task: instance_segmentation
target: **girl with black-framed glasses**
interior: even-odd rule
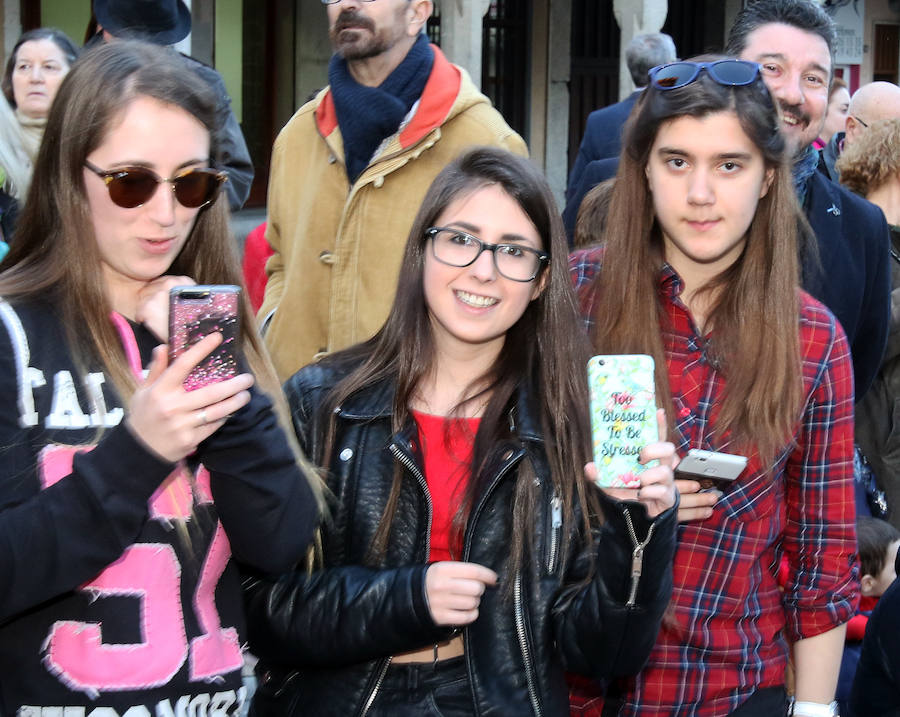
[[[445,168],[430,187],[409,233],[396,297],[387,323],[373,339],[300,370],[285,385],[300,443],[323,469],[335,505],[323,532],[323,565],[318,569],[247,582],[251,650],[261,658],[251,715],[357,714],[372,717],[495,715],[567,715],[568,697],[563,674],[568,669],[603,680],[639,668],[668,598],[668,574],[674,535],[671,445],[663,442],[645,445],[641,460],[659,459],[662,464],[644,471],[640,488],[602,491],[588,481],[591,440],[588,424],[587,341],[579,326],[565,262],[566,250],[561,220],[546,181],[531,163],[502,150],[482,148],[467,152]]]

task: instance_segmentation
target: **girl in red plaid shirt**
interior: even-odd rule
[[[644,671],[634,680],[609,686],[603,714],[631,717],[775,717],[788,711],[785,672],[792,653],[796,679],[794,715],[831,715],[846,622],[858,605],[852,478],[852,371],[846,339],[839,324],[824,306],[799,289],[798,227],[805,227],[795,199],[776,110],[755,63],[721,59],[713,62],[679,62],[651,70],[649,85],[629,121],[615,186],[598,189],[591,201],[607,207],[601,248],[576,253],[570,260],[584,315],[598,353],[646,353],[656,359],[658,395],[674,421],[670,437],[682,457],[692,448],[745,455],[750,461],[738,479],[707,492],[685,473],[676,482],[681,492],[679,542],[674,565],[675,587],[668,615]],[[590,696],[598,687],[573,686],[573,714],[587,714]],[[791,567],[787,584],[780,590],[776,572],[782,555]]]

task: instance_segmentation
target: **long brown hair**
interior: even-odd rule
[[[587,338],[577,318],[575,299],[567,269],[567,247],[561,219],[546,180],[531,163],[499,148],[476,148],[465,153],[440,172],[429,189],[413,223],[405,249],[396,297],[385,325],[370,341],[336,355],[333,360],[362,359],[364,363],[333,390],[322,409],[329,414],[323,459],[328,461],[335,428],[334,408],[358,390],[388,379],[397,385],[393,401],[392,428],[398,432],[410,419],[410,402],[420,381],[427,375],[435,359],[435,346],[422,283],[427,231],[451,202],[488,185],[500,186],[518,204],[537,229],[551,261],[537,280],[545,281],[541,295],[532,301],[514,326],[509,329],[496,363],[460,397],[460,406],[478,396],[489,397],[475,438],[472,473],[455,526],[459,531],[488,478],[482,469],[491,448],[511,433],[508,414],[521,387],[526,385],[537,399],[554,490],[562,501],[564,520],[572,526],[576,497],[582,507],[581,535],[589,535],[589,518],[601,520],[594,493],[586,489],[582,468],[590,458],[586,361],[590,353]],[[512,568],[518,568],[533,541],[534,506],[538,493],[528,461],[523,461],[518,474],[513,511],[513,531],[510,542]],[[399,496],[402,474],[396,471],[391,496],[369,553],[376,563],[384,554]]]
[[[0,294],[6,298],[25,297],[51,298],[59,309],[73,355],[81,371],[99,361],[126,405],[136,386],[118,334],[109,318],[112,308],[99,278],[101,262],[85,189],[83,170],[85,158],[103,142],[111,126],[134,98],[144,96],[181,108],[202,123],[210,131],[210,154],[213,165],[218,157],[215,114],[215,96],[212,89],[171,50],[136,41],[119,41],[94,48],[79,59],[62,83],[50,113],[25,207],[9,252],[0,267]],[[185,246],[167,271],[175,275],[186,275],[203,284],[243,284],[236,243],[229,229],[227,199],[223,191],[211,205],[200,211]],[[245,291],[240,319],[246,358],[262,389],[272,398],[289,441],[294,439],[280,386],[257,331]],[[316,491],[320,491],[316,473],[297,450],[298,461]]]
[[[665,320],[659,290],[659,272],[664,260],[660,230],[655,217],[645,170],[660,124],[682,116],[701,117],[720,112],[733,112],[774,175],[771,187],[759,203],[748,231],[745,248],[735,263],[701,289],[714,297],[707,321],[714,331],[712,352],[725,377],[724,399],[718,413],[714,438],[720,446],[728,437],[744,450],[756,448],[765,466],[790,439],[802,404],[802,379],[800,365],[798,284],[798,226],[802,221],[785,158],[785,148],[773,102],[760,76],[749,86],[723,87],[702,71],[696,81],[679,89],[659,90],[651,86],[646,89],[625,129],[623,149],[601,241],[606,245],[602,268],[593,287],[599,293],[592,339],[598,353],[645,353],[655,357],[657,392],[671,417],[673,413],[661,330]]]

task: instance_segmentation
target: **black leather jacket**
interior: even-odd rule
[[[500,574],[501,588],[488,590],[482,598],[477,621],[462,630],[468,673],[478,715],[569,715],[565,670],[602,679],[639,672],[653,644],[672,588],[671,566],[675,544],[675,509],[650,521],[640,504],[605,501],[606,524],[595,533],[593,544],[575,553],[560,556],[561,512],[553,494],[539,423],[526,391],[521,392],[510,414],[512,438],[497,445],[488,462],[492,479],[470,515],[464,538],[464,560],[486,565]],[[330,519],[323,529],[325,567],[310,574],[300,570],[275,582],[255,577],[245,581],[251,651],[261,658],[257,672],[260,682],[251,715],[365,715],[389,665],[389,655],[421,648],[448,639],[452,632],[433,623],[425,599],[431,507],[413,425],[392,436],[390,415],[394,387],[387,383],[357,393],[339,408],[336,444],[326,463],[335,501]],[[299,438],[308,455],[320,458],[324,420],[318,411],[325,395],[347,371],[316,363],[295,374],[285,386]],[[514,485],[524,462],[531,462],[542,495],[535,507],[533,556],[520,574],[508,576],[509,540]],[[403,465],[402,491],[382,570],[362,565],[390,492],[396,461]],[[594,576],[585,583],[591,552],[597,556]],[[503,581],[514,580],[512,600],[504,594]]]

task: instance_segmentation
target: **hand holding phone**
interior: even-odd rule
[[[689,474],[688,477],[700,483],[702,491],[729,483],[738,478],[746,466],[748,458],[739,455],[696,449],[690,449],[687,454],[677,466],[677,473]]]
[[[170,362],[210,333],[219,332],[223,335],[222,342],[204,359],[197,364],[184,381],[185,390],[190,391],[237,375],[240,333],[240,288],[232,285],[198,285],[173,287],[170,291],[169,314],[169,358]]]
[[[645,469],[657,465],[655,460],[643,465],[639,463],[640,452],[644,446],[658,441],[655,395],[654,362],[652,357],[645,355],[593,356],[588,363],[588,370],[593,451],[597,472],[596,484],[601,487],[640,487],[640,475]]]

